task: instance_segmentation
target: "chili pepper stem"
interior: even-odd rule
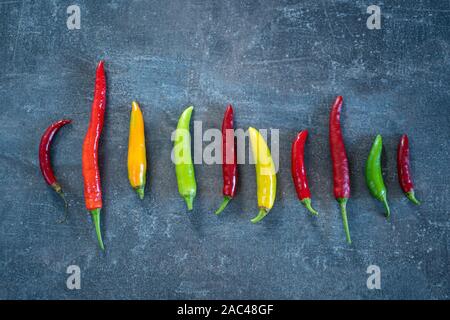
[[[219,215],[226,207],[232,198],[228,196],[225,196],[222,203],[221,204],[219,208],[215,212],[216,215]]]
[[[69,216],[69,205],[67,202],[66,197],[63,192],[60,185],[57,183],[56,183],[52,185],[53,190],[55,190],[58,195],[63,199],[64,203],[64,217],[62,220],[58,220],[58,223],[63,223],[67,221],[67,217]]]
[[[260,221],[268,214],[269,210],[265,208],[260,208],[258,215],[254,218],[252,219],[251,220],[252,223],[256,223]]]
[[[411,191],[410,191],[406,193],[405,194],[408,199],[413,203],[416,205],[420,205],[420,201],[415,197],[415,194],[413,190]]]
[[[387,219],[388,218],[390,217],[390,210],[386,197],[384,197],[383,200],[382,199],[386,212],[385,214]]]
[[[102,250],[105,250],[104,247],[102,239],[101,231],[100,226],[100,214],[101,210],[99,207],[98,209],[90,210],[89,212],[91,213],[92,217],[95,227],[97,237],[99,245]]]
[[[347,242],[350,244],[352,243],[351,240],[347,217],[346,206],[348,199],[346,198],[341,198],[337,200],[340,206],[342,216],[343,224],[346,235]]]
[[[312,214],[317,216],[318,214],[318,212],[312,208],[311,203],[311,199],[309,198],[304,198],[301,202]]]
[[[141,200],[145,199],[144,198],[144,196],[145,186],[142,186],[135,188],[135,190]]]
[[[189,195],[188,196],[184,196],[184,197],[188,210],[189,211],[193,210],[193,203],[194,197],[193,197]]]

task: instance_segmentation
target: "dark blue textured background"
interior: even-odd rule
[[[446,1],[356,1],[352,0],[264,1],[0,1],[0,195],[0,298],[159,298],[262,298],[286,299],[357,298],[380,299],[404,298],[449,299],[449,200],[450,3]],[[170,161],[170,135],[182,110],[189,104],[195,105],[194,120],[203,121],[203,128],[220,128],[223,112],[228,101],[235,105],[236,127],[279,128],[281,137],[277,200],[272,212],[257,226],[248,221],[257,213],[254,166],[240,166],[239,194],[220,218],[212,214],[221,201],[221,165],[197,165],[198,194],[193,212],[188,214],[177,192],[174,169]],[[99,252],[92,223],[84,207],[81,168],[81,145],[88,124],[96,62],[105,58],[108,83],[108,104],[100,154],[104,201],[103,229],[106,253]],[[346,245],[338,206],[333,197],[327,126],[330,105],[336,94],[344,94],[343,129],[351,168],[352,194],[348,207],[353,244]],[[138,99],[145,115],[149,167],[148,186],[145,200],[140,202],[128,184],[126,166],[130,101]],[[54,168],[70,202],[70,217],[67,224],[56,224],[63,205],[42,180],[38,164],[38,146],[41,133],[54,120],[71,117],[75,122],[63,129],[56,139],[53,151]],[[290,145],[298,130],[310,129],[307,158],[313,203],[322,215],[313,219],[297,200],[290,176]],[[373,139],[379,133],[383,135],[385,147],[385,179],[392,211],[390,222],[383,217],[383,206],[370,197],[363,178],[364,164]],[[402,132],[410,135],[413,171],[418,197],[424,201],[420,207],[413,207],[402,194],[396,178],[396,147]],[[382,30],[367,30],[367,8],[371,3],[382,6]],[[73,263],[81,266],[81,291],[66,289],[66,268]],[[368,291],[366,268],[373,263],[381,267],[382,290]],[[81,30],[66,29],[66,7],[77,3],[81,9]]]

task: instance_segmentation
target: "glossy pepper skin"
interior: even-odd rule
[[[145,139],[144,122],[142,113],[138,103],[134,100],[132,104],[130,122],[129,138],[128,153],[128,175],[129,181],[132,187],[137,193],[140,199],[144,199],[144,194],[146,182],[146,175],[147,165],[146,152]]]
[[[308,136],[308,130],[304,130],[299,132],[292,145],[291,154],[291,171],[294,184],[298,197],[302,204],[314,215],[318,215],[317,211],[312,208],[311,203],[311,195],[308,183],[306,169],[305,167],[304,154],[305,143]]]
[[[270,151],[264,139],[258,130],[251,127],[248,130],[250,139],[253,157],[255,162],[257,189],[257,195],[259,211],[258,215],[250,221],[256,223],[263,219],[273,207],[276,195],[276,185],[277,183],[275,166],[271,156]]]
[[[175,132],[174,145],[173,160],[175,164],[175,168],[179,192],[185,201],[189,211],[193,209],[193,202],[196,195],[197,187],[191,152],[191,136],[189,131],[191,115],[194,107],[190,106],[182,113],[179,119],[176,131]]]
[[[340,120],[343,98],[342,96],[338,96],[333,103],[331,110],[329,122],[329,135],[331,159],[332,159],[333,175],[334,195],[340,206],[344,228],[346,235],[347,241],[350,245],[351,240],[347,217],[346,206],[347,202],[350,197],[350,182],[348,161],[342,134]]]
[[[381,135],[377,135],[370,151],[366,164],[366,168],[365,173],[366,183],[373,197],[380,201],[384,204],[386,212],[386,217],[390,217],[390,211],[387,200],[387,191],[383,179],[381,167],[382,140]]]
[[[102,206],[102,198],[100,172],[98,165],[98,152],[99,142],[104,122],[104,115],[106,107],[106,79],[104,69],[104,62],[100,61],[97,67],[96,74],[94,94],[89,125],[83,144],[82,151],[82,170],[84,181],[84,192],[86,208],[92,216],[96,231],[98,242],[101,249],[104,250],[100,227],[100,213]]]
[[[397,165],[399,182],[402,189],[405,194],[410,201],[418,206],[420,203],[415,196],[414,187],[411,176],[410,162],[409,153],[410,153],[409,148],[409,142],[408,137],[405,133],[401,138],[398,146],[397,155]]]
[[[222,124],[222,162],[223,184],[223,192],[224,198],[222,203],[218,210],[214,213],[220,214],[225,208],[229,202],[235,195],[238,176],[237,169],[237,154],[234,136],[234,127],[233,108],[229,104],[225,112]]]
[[[67,212],[68,206],[66,199],[60,184],[57,181],[54,174],[51,162],[50,154],[51,146],[53,139],[58,130],[67,124],[71,123],[72,120],[67,119],[63,119],[55,122],[50,125],[45,131],[41,138],[39,149],[39,159],[40,169],[46,183],[51,186],[56,193],[63,199],[65,206],[65,216],[64,221],[67,216]]]

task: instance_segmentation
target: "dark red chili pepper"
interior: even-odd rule
[[[311,195],[308,183],[305,165],[304,160],[304,148],[306,140],[308,136],[308,130],[304,130],[299,132],[297,136],[292,145],[291,156],[291,168],[292,176],[295,188],[299,199],[304,206],[314,215],[318,215],[317,211],[311,207]]]
[[[347,202],[350,197],[350,182],[348,162],[341,130],[340,119],[341,112],[343,101],[343,96],[338,96],[332,106],[329,123],[329,131],[330,149],[333,169],[334,189],[334,195],[340,206],[346,237],[349,244],[351,241],[347,217],[346,206]]]
[[[97,67],[96,74],[94,94],[94,99],[92,105],[90,123],[83,143],[82,154],[82,170],[84,181],[84,194],[86,207],[91,214],[94,222],[97,236],[100,247],[104,249],[101,233],[100,224],[100,213],[102,206],[102,198],[100,172],[98,165],[98,146],[104,122],[104,115],[106,107],[106,81],[104,69],[104,62],[100,61]]]
[[[400,185],[405,194],[410,201],[419,206],[420,202],[415,198],[414,187],[411,177],[410,163],[409,154],[409,142],[408,138],[405,133],[401,138],[398,147],[397,158],[397,162],[398,174]]]
[[[234,134],[234,130],[233,109],[231,105],[228,105],[224,115],[222,126],[222,156],[223,164],[222,162],[223,180],[223,192],[224,198],[222,203],[218,210],[214,213],[220,214],[225,208],[229,202],[236,194],[237,174],[237,155]]]
[[[60,185],[55,178],[51,163],[50,154],[51,144],[54,137],[57,131],[66,124],[71,123],[71,120],[67,119],[63,119],[53,123],[47,128],[41,138],[39,149],[39,157],[40,169],[43,176],[47,184],[50,185],[57,194],[60,195],[64,202],[65,206],[65,216],[63,221],[67,218],[67,214],[68,205],[66,200],[62,189]]]

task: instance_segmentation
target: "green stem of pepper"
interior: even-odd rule
[[[390,210],[386,197],[384,197],[383,200],[382,199],[386,212],[385,214],[387,219],[388,218],[390,217]]]
[[[352,243],[351,239],[350,234],[348,223],[346,208],[346,206],[348,199],[346,198],[339,198],[337,200],[340,206],[342,216],[343,224],[346,235],[347,242],[350,244]]]
[[[254,218],[252,219],[251,220],[252,223],[256,223],[260,221],[268,214],[269,210],[265,208],[260,208],[258,215]]]
[[[89,212],[91,213],[93,222],[94,222],[96,233],[99,245],[102,250],[104,250],[104,246],[103,244],[100,226],[100,214],[101,210],[99,207],[98,209],[90,210]]]
[[[135,190],[141,200],[145,199],[144,198],[145,188],[145,186],[141,186],[135,189]]]
[[[220,214],[226,207],[232,198],[228,196],[225,196],[223,200],[223,201],[220,206],[215,212],[216,215]]]
[[[301,202],[312,214],[317,216],[318,214],[318,212],[312,208],[311,203],[311,199],[309,198],[304,198]]]
[[[194,197],[193,197],[189,195],[183,197],[186,203],[188,210],[189,211],[193,210],[193,203]]]
[[[416,205],[420,205],[420,201],[416,199],[414,191],[413,189],[412,191],[410,191],[406,193],[405,194],[408,199],[413,203]]]
[[[65,197],[65,195],[60,186],[58,184],[58,188],[54,188],[57,193],[62,199],[64,202],[64,215],[63,219],[58,221],[58,223],[62,223],[66,222],[68,215],[68,203]]]

